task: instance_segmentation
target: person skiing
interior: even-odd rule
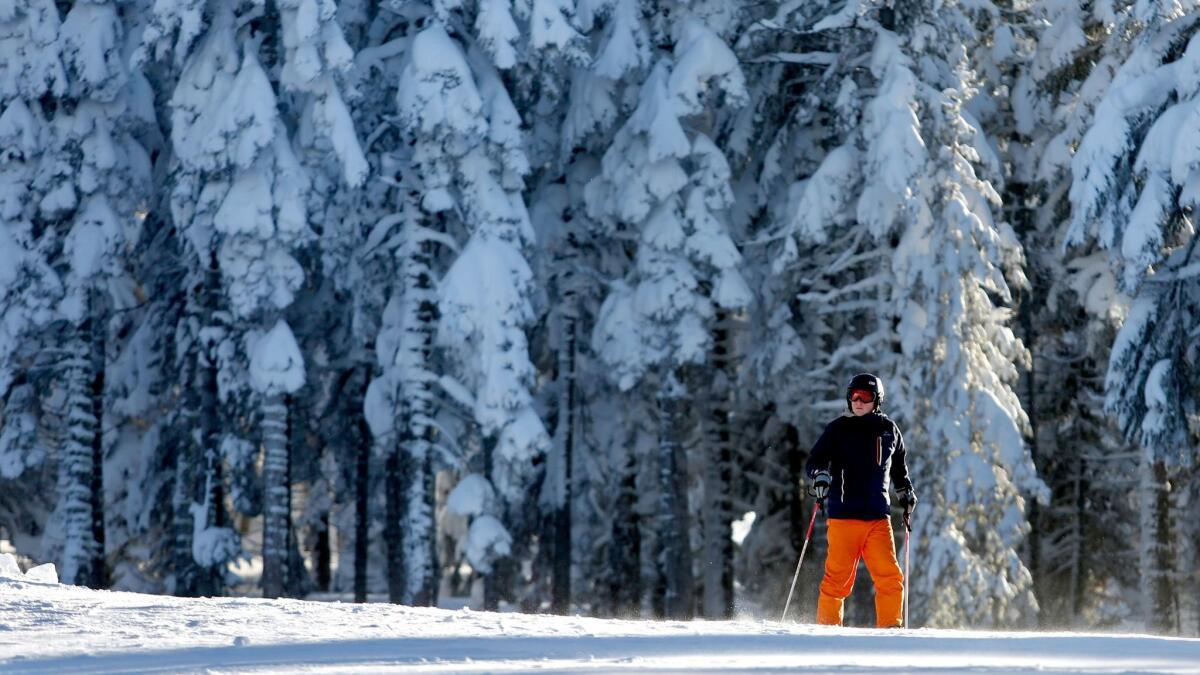
[[[812,494],[826,502],[828,521],[828,546],[824,577],[821,583],[817,611],[817,624],[842,625],[844,599],[851,593],[860,558],[864,560],[875,587],[876,621],[879,627],[901,627],[903,623],[903,576],[897,560],[890,518],[889,482],[896,487],[906,524],[917,502],[906,464],[903,437],[897,425],[881,411],[885,391],[881,379],[869,372],[853,376],[846,390],[847,413],[829,423],[815,445],[805,468],[813,483]]]

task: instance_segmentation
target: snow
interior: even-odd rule
[[[193,502],[190,506],[190,511],[193,521],[192,550],[194,559],[200,566],[211,567],[233,559],[241,552],[240,539],[235,531],[229,528],[205,526],[208,504],[198,504]]]
[[[868,672],[1082,673],[1093,672],[1188,673],[1200,662],[1200,641],[1139,635],[1100,635],[1076,633],[998,633],[978,631],[894,631],[821,627],[752,620],[700,622],[628,621],[408,607],[384,604],[352,604],[252,599],[185,599],[33,583],[26,580],[0,580],[0,614],[3,618],[0,669],[7,674],[152,672],[293,673],[635,672],[651,670],[674,672]]]
[[[732,539],[736,545],[741,546],[746,537],[750,532],[757,517],[755,512],[751,511],[745,513],[741,518],[732,522],[731,527],[731,533]]]
[[[0,553],[0,577],[11,579],[19,579],[24,576],[20,569],[15,557],[10,553]]]
[[[96,100],[111,100],[120,87],[124,84],[126,77],[120,53],[120,24],[114,6],[78,2],[68,13],[61,27],[60,39],[64,48],[63,55],[69,72],[79,80],[74,86],[86,85]]]
[[[305,381],[305,371],[304,362],[294,336],[287,322],[281,318],[269,332],[253,343],[250,356],[250,381],[256,391],[267,395],[279,393],[293,393],[303,386]]]
[[[446,507],[448,511],[457,515],[468,517],[480,515],[488,511],[495,498],[495,493],[489,481],[479,474],[469,474],[461,479],[448,496],[446,502]]]
[[[373,437],[378,438],[386,437],[395,430],[395,419],[396,399],[398,387],[397,375],[389,371],[372,380],[368,386],[363,403],[363,412]]]
[[[493,563],[498,560],[511,554],[513,539],[504,526],[498,519],[490,515],[481,515],[471,522],[466,542],[466,557],[472,568],[486,574],[491,572]]]
[[[58,584],[58,575],[54,564],[50,563],[42,564],[31,567],[22,574],[17,559],[10,553],[0,553],[0,589],[5,589],[7,584],[21,581],[42,584]]]
[[[613,80],[619,80],[627,73],[647,65],[650,60],[649,38],[639,16],[641,10],[637,0],[620,0],[612,7],[611,25],[605,40],[594,63],[594,70],[597,75]]]
[[[57,584],[59,580],[54,563],[45,563],[31,568],[26,571],[24,576],[27,581],[32,582],[51,584]]]

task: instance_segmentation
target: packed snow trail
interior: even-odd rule
[[[894,672],[1193,673],[1200,671],[1200,641],[1146,636],[836,629],[761,621],[645,622],[414,608],[382,604],[363,605],[241,598],[191,599],[102,591],[24,580],[0,579],[0,673],[23,673],[363,673],[606,672],[652,670],[658,672],[761,672],[812,671],[848,673]]]

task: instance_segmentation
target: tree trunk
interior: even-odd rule
[[[189,432],[198,425],[201,418],[202,384],[198,377],[204,361],[202,344],[193,347],[195,358],[188,358],[180,375],[182,387],[182,410],[175,420],[178,434],[172,455],[174,466],[171,527],[172,533],[172,554],[171,565],[174,578],[174,595],[182,597],[197,597],[199,593],[197,588],[199,569],[193,556],[194,517],[191,510],[198,481],[201,448],[194,441],[194,434]],[[201,325],[202,321],[189,306],[189,315],[185,320],[193,326]]]
[[[384,527],[387,561],[387,583],[389,602],[399,604],[405,602],[406,580],[403,521],[405,507],[405,486],[408,481],[408,461],[397,444],[390,447],[385,464],[385,485],[386,519]]]
[[[498,560],[493,566],[490,573],[483,575],[483,611],[499,611],[501,583]],[[494,472],[494,451],[498,439],[494,436],[482,438],[483,475],[491,482]]]
[[[394,426],[401,431],[401,446],[407,468],[404,489],[405,498],[403,532],[406,586],[403,591],[403,602],[420,606],[435,606],[437,599],[438,574],[434,475],[432,462],[434,393],[431,386],[434,381],[433,346],[437,309],[433,275],[430,265],[433,249],[427,240],[417,244],[409,244],[410,252],[405,258],[401,273],[404,285],[402,300],[407,318],[399,358],[402,362],[404,379],[401,384],[404,400],[403,413]],[[420,241],[414,234],[411,241]]]
[[[689,540],[689,517],[687,501],[687,465],[681,441],[681,409],[685,392],[674,371],[668,371],[662,380],[657,399],[660,418],[659,452],[660,534],[665,590],[663,609],[666,618],[690,620],[694,613],[694,591],[691,550]]]
[[[262,408],[262,421],[264,453],[263,477],[264,481],[263,538],[262,556],[263,566],[261,585],[264,598],[280,598],[284,593],[288,560],[289,486],[287,482],[288,464],[287,419],[288,414],[284,394],[272,394],[264,397]]]
[[[220,441],[220,412],[217,355],[219,344],[202,341],[203,362],[199,364],[200,390],[199,438],[201,443],[200,450],[204,466],[203,495],[192,494],[201,498],[205,507],[205,527],[227,527],[227,517],[224,504],[225,494]],[[220,286],[220,273],[217,259],[214,252],[210,257],[206,278],[202,308],[204,325],[214,329],[218,323],[217,308]],[[204,596],[218,596],[224,592],[224,561],[213,568],[197,570],[197,594]]]
[[[67,394],[67,437],[59,470],[59,495],[64,513],[64,551],[60,567],[61,577],[65,583],[101,588],[106,575],[103,546],[103,502],[102,457],[97,451],[101,430],[95,402],[97,378],[103,387],[103,375],[95,374],[95,323],[90,313],[81,326],[73,329],[66,360],[63,365]]]
[[[636,508],[638,496],[637,485],[637,463],[632,442],[627,444],[626,455],[618,467],[617,493],[614,505],[612,523],[612,542],[609,549],[610,585],[609,591],[613,616],[624,618],[636,618],[640,616],[642,591],[641,576],[641,538],[639,518]]]
[[[177,445],[172,459],[175,463],[174,478],[174,488],[172,498],[172,567],[174,575],[174,594],[181,597],[198,597],[198,569],[193,553],[194,518],[191,511],[194,501],[192,495],[196,484],[197,464],[194,451],[195,447],[189,439]],[[193,415],[187,415],[181,419],[185,422],[192,421]]]
[[[290,395],[285,397],[284,404],[288,411],[286,467],[285,477],[286,493],[286,530],[287,554],[284,578],[284,592],[286,597],[302,598],[311,587],[303,556],[300,551],[298,531],[292,517],[293,509],[293,501],[298,498],[307,500],[307,489],[297,495],[298,479],[295,473],[296,464],[299,460],[299,453],[303,451],[304,428],[302,422],[303,416]]]
[[[1086,570],[1090,568],[1086,532],[1086,520],[1089,516],[1088,496],[1089,488],[1086,477],[1087,465],[1083,454],[1079,453],[1076,458],[1075,467],[1076,474],[1074,484],[1074,536],[1070,583],[1070,598],[1071,620],[1073,624],[1077,623],[1082,615],[1085,597]]]
[[[372,436],[365,416],[359,409],[358,428],[358,448],[355,458],[354,489],[355,499],[354,590],[354,602],[363,603],[367,601],[368,579],[369,533],[370,467]],[[363,391],[359,400],[365,399],[366,390],[371,380],[371,370],[369,366],[364,368]]]
[[[429,440],[418,438],[411,441],[405,460],[408,464],[407,487],[408,504],[403,536],[406,540],[405,552],[407,585],[403,602],[416,606],[437,606],[437,565],[435,509],[435,488]]]
[[[1030,424],[1028,441],[1031,460],[1041,476],[1047,475],[1039,454],[1038,431],[1039,424],[1036,369],[1038,364],[1037,337],[1034,322],[1036,309],[1039,305],[1038,275],[1034,269],[1029,273],[1030,287],[1024,291],[1018,301],[1018,319],[1023,343],[1030,353],[1029,368],[1020,373],[1022,387],[1018,394]],[[1032,588],[1041,608],[1049,606],[1049,575],[1042,563],[1042,533],[1045,526],[1038,502],[1032,499],[1027,501],[1027,518],[1030,528],[1024,543],[1027,566],[1032,576]],[[1008,217],[1023,246],[1030,250],[1038,244],[1034,212],[1028,203],[1029,185],[1014,179],[1005,185]],[[1011,142],[1015,144],[1025,144],[1029,141],[1013,132]],[[1046,626],[1047,612],[1041,611],[1038,615],[1039,626]]]
[[[561,458],[559,462],[561,493],[556,496],[559,501],[553,513],[551,596],[551,612],[566,615],[570,612],[572,535],[571,521],[572,479],[572,463],[574,451],[576,415],[576,357],[577,323],[573,316],[565,316],[564,336],[566,343],[560,351],[558,365],[561,387],[558,417],[561,432],[555,435],[560,441]],[[572,302],[565,297],[563,302]]]
[[[1141,538],[1142,595],[1145,603],[1146,624],[1150,629],[1160,633],[1167,633],[1177,628],[1175,621],[1173,555],[1170,498],[1167,470],[1162,460],[1152,460],[1144,449],[1141,470]]]
[[[731,492],[733,456],[730,421],[732,402],[728,369],[730,354],[729,318],[727,312],[719,310],[713,334],[712,372],[714,376],[710,390],[704,481],[705,500],[703,518],[704,537],[703,584],[703,615],[710,619],[732,619],[734,610],[733,579],[732,503]]]
[[[328,511],[322,515],[320,522],[320,528],[317,533],[314,564],[317,589],[322,592],[327,592],[331,589],[332,569],[332,559],[330,529],[330,517]]]
[[[93,588],[107,588],[110,584],[106,559],[106,540],[104,515],[104,482],[103,477],[104,455],[103,434],[107,323],[102,303],[98,298],[99,292],[90,290],[90,316],[85,329],[90,335],[91,348],[90,365],[92,376],[90,389],[91,409],[95,425],[91,440],[92,468],[89,484],[92,538],[95,543],[89,586]]]

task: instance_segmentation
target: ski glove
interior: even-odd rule
[[[829,472],[824,470],[820,470],[813,474],[813,486],[809,492],[819,500],[823,500],[827,497],[831,483],[831,476]]]
[[[899,491],[899,503],[904,509],[906,514],[909,514],[913,512],[918,501],[914,492],[911,488]]]

